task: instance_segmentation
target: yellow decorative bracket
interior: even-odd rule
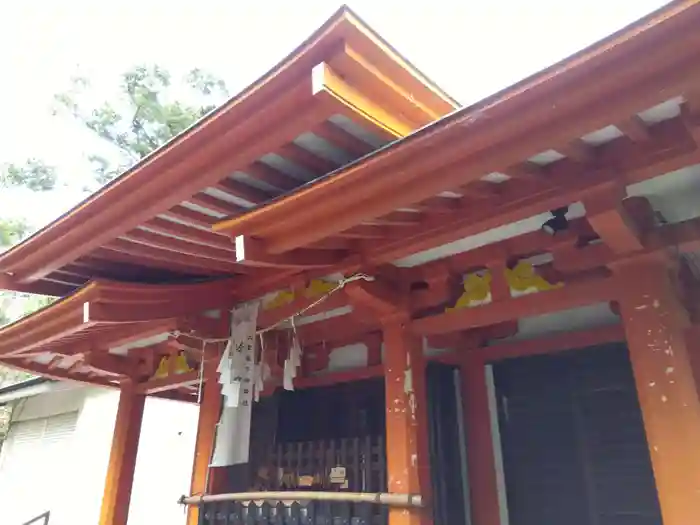
[[[194,371],[189,365],[186,358],[184,352],[179,352],[175,357],[174,374],[183,374],[188,373]]]
[[[505,276],[511,290],[512,291],[520,294],[530,292],[546,291],[562,287],[564,283],[550,283],[537,273],[534,267],[527,262],[521,261],[514,268],[505,270]]]
[[[314,298],[322,296],[329,293],[339,285],[335,282],[318,279],[313,279],[303,291],[302,295],[307,298]],[[294,301],[297,296],[294,290],[282,290],[276,294],[273,298],[264,304],[264,310],[271,310],[282,307]]]
[[[329,293],[337,287],[338,283],[330,281],[326,281],[317,279],[313,279],[308,285],[304,292],[305,297],[310,298],[314,298],[322,296]]]
[[[534,266],[524,260],[511,269],[506,267],[504,275],[512,293],[518,295],[550,290],[562,287],[564,283],[550,283],[537,273]],[[489,270],[484,271],[472,273],[465,276],[463,282],[464,291],[458,299],[453,307],[447,307],[445,311],[459,310],[491,302],[491,290],[492,276]]]
[[[153,376],[154,379],[157,379],[167,377],[169,374],[169,357],[165,355],[160,361],[156,371]]]
[[[284,290],[279,292],[268,302],[264,304],[264,310],[270,310],[282,307],[290,303],[294,300],[295,296],[294,291],[290,290]]]
[[[481,273],[475,273],[469,274],[464,278],[463,283],[464,291],[457,300],[454,307],[448,307],[445,311],[457,310],[474,306],[490,301],[491,295],[490,288],[492,277],[489,271]]]
[[[165,356],[161,358],[156,371],[153,376],[154,379],[164,378],[170,375],[170,359],[174,359],[174,363],[173,372],[175,375],[188,373],[193,371],[193,370],[188,363],[184,352],[178,352],[178,354],[174,356]]]

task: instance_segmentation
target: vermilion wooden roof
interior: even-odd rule
[[[452,111],[458,105],[412,66],[346,7],[342,8],[313,35],[273,69],[220,108],[73,209],[24,242],[0,255],[0,287],[63,296],[95,278],[135,282],[186,282],[251,273],[248,268],[235,262],[235,248],[227,236],[211,231],[211,226],[225,216],[240,214],[335,169]],[[334,252],[345,245],[321,247]]]
[[[633,255],[667,252],[672,246],[680,255],[700,251],[700,218],[680,214],[661,230],[647,223],[647,235],[637,239],[621,222],[627,215],[653,222],[654,213],[668,216],[669,209],[648,201],[669,188],[693,189],[700,177],[700,4],[679,0],[591,48],[472,107],[460,110],[324,176],[319,168],[306,186],[285,195],[279,178],[290,165],[261,155],[263,141],[292,125],[297,139],[277,149],[290,156],[303,148],[317,163],[322,156],[292,124],[306,103],[314,117],[301,122],[318,139],[329,131],[346,152],[363,143],[366,149],[383,144],[380,135],[401,125],[386,123],[405,115],[368,102],[369,98],[402,91],[384,75],[384,92],[375,85],[350,89],[350,83],[379,76],[346,75],[342,80],[336,73],[353,55],[345,46],[340,63],[308,61],[308,69],[299,68],[299,82],[310,81],[313,97],[277,85],[279,97],[259,101],[253,93],[245,104],[264,104],[257,114],[236,127],[233,117],[228,122],[242,138],[227,134],[223,114],[162,151],[83,206],[0,259],[0,286],[16,289],[60,285],[68,291],[80,283],[64,281],[66,275],[96,278],[100,271],[95,261],[113,265],[103,271],[124,280],[226,280],[213,283],[190,284],[174,293],[170,286],[126,285],[98,281],[58,304],[0,331],[0,360],[12,365],[30,355],[26,366],[42,374],[52,373],[44,361],[31,362],[33,350],[61,364],[75,349],[97,340],[111,347],[117,339],[116,324],[147,339],[153,330],[168,333],[173,324],[209,308],[225,306],[334,272],[366,271],[400,283],[417,313],[444,303],[446,290],[432,284],[447,276],[533,256],[548,255],[557,279],[576,281],[582,274],[609,275],[608,266]],[[448,325],[471,329],[500,322],[501,304],[493,304],[476,315],[448,312],[419,319],[421,335],[444,334]],[[304,324],[303,332],[322,334],[322,341],[367,329],[367,319],[344,317]],[[570,205],[571,227],[567,235],[550,237],[539,229],[549,210]],[[231,150],[256,153],[243,176],[218,177],[239,164],[214,158]],[[221,180],[245,184],[248,197],[223,197]],[[268,316],[289,315],[310,304],[308,297],[297,297],[282,309]],[[597,281],[592,295],[604,302],[610,298],[609,281]],[[423,114],[447,109],[444,97],[419,82],[437,105]],[[316,121],[319,99],[330,101],[333,116]],[[278,188],[269,205],[249,192]],[[141,181],[144,193],[118,201],[135,182]],[[238,206],[235,217],[222,220],[225,210],[213,204]],[[323,308],[345,308],[343,297],[334,296]],[[262,166],[266,175],[252,181],[250,166]],[[231,106],[230,113],[246,116],[243,102]],[[519,305],[508,318],[533,310]],[[631,208],[618,213],[623,198],[637,196],[624,202]],[[677,209],[678,195],[673,194],[670,209]],[[587,282],[577,282],[575,290],[587,290]],[[267,122],[260,116],[273,115],[278,120]],[[556,297],[565,297],[572,288],[565,288]],[[105,363],[107,375],[119,375]],[[89,218],[89,210],[102,210]]]

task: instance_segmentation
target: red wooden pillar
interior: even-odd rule
[[[130,382],[122,385],[119,402],[102,503],[99,525],[126,525],[128,517],[139,439],[141,431],[145,401],[145,395],[136,392],[134,383]]]
[[[206,494],[208,490],[207,481],[210,487],[212,483],[207,474],[215,443],[216,427],[219,421],[221,409],[221,389],[215,374],[211,374],[204,382],[200,407],[191,482],[190,495]],[[188,509],[187,525],[196,525],[198,520],[198,508],[191,505]],[[213,367],[216,364],[206,363]]]
[[[700,521],[700,455],[698,447],[700,443],[700,398],[685,337],[688,325],[687,314],[679,301],[674,284],[664,264],[660,261],[644,261],[628,265],[618,273],[621,282],[620,309],[623,320],[653,467],[661,510],[665,525],[683,525]]]
[[[470,494],[470,505],[472,516],[472,523],[476,525],[500,525],[500,512],[497,475],[491,423],[491,417],[485,365],[480,358],[467,358],[461,365],[465,419],[465,428],[467,447],[467,459]]]
[[[385,381],[387,469],[388,473],[388,491],[394,493],[421,494],[426,508],[421,511],[413,509],[390,508],[389,525],[412,525],[431,522],[430,502],[431,498],[431,486],[427,427],[425,377],[425,363],[423,355],[422,339],[410,333],[407,327],[407,323],[402,320],[390,320],[383,326]]]

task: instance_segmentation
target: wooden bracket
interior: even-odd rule
[[[619,187],[615,191],[605,190],[588,196],[584,201],[588,220],[594,230],[603,241],[613,252],[618,254],[642,250],[642,233],[637,223],[623,204],[625,193],[624,187]]]
[[[397,317],[404,317],[407,319],[410,317],[408,296],[399,294],[393,289],[381,282],[375,281],[371,282],[361,281],[355,281],[346,285],[344,290],[354,307],[361,310],[368,310],[378,317],[381,323]]]

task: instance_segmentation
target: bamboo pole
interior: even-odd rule
[[[406,507],[422,507],[422,495],[391,493],[338,492],[292,491],[271,491],[269,492],[249,492],[181,497],[179,503],[184,505],[197,506],[206,503],[229,501],[256,501],[260,500],[289,501],[305,500],[380,504],[384,505]]]

